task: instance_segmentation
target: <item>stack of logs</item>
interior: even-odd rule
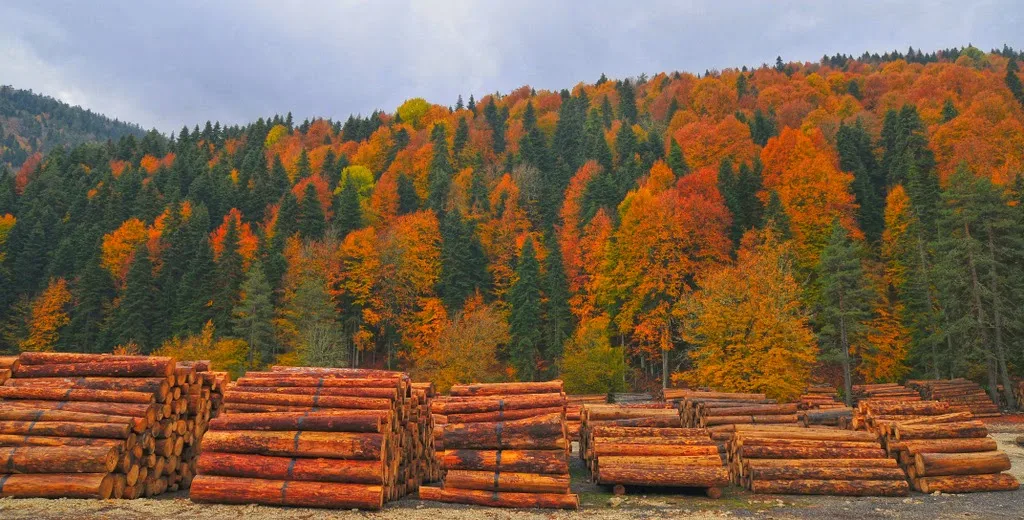
[[[269,372],[249,372],[224,394],[226,414],[212,421],[199,460],[199,475],[193,483],[191,497],[196,502],[239,503],[314,507],[380,509],[385,501],[398,499],[418,488],[434,451],[427,407],[426,392],[413,392],[408,376],[403,373],[377,370],[288,367],[275,367]]]
[[[988,430],[981,421],[973,420],[970,411],[938,401],[922,401],[909,403],[875,404],[872,411],[879,416],[900,417],[895,420],[875,420],[870,422],[882,437],[886,450],[904,468],[913,489],[927,493],[938,492],[953,493],[1012,490],[1018,489],[1019,484],[1015,477],[1003,472],[1011,468],[1009,457],[998,449],[996,441],[988,436]]]
[[[819,426],[839,426],[843,424],[848,424],[852,415],[852,409],[836,399],[836,389],[828,384],[811,384],[799,400],[799,413],[800,421],[804,427]]]
[[[836,389],[830,385],[824,384],[810,384],[804,394],[799,397],[799,410],[813,410],[839,408],[845,407],[844,403],[838,401]]]
[[[907,382],[908,387],[919,392],[922,399],[941,401],[956,405],[964,405],[970,410],[974,417],[996,417],[1002,415],[998,407],[980,385],[973,381],[961,378],[947,380],[912,380]]]
[[[17,361],[18,356],[2,356],[0,359],[0,385],[7,381],[6,380],[10,378],[13,367]]]
[[[614,486],[614,493],[621,496],[625,491],[625,486],[642,486],[702,488],[710,498],[721,497],[721,488],[729,483],[729,473],[717,446],[711,439],[707,430],[674,427],[610,426],[598,425],[587,428],[588,439],[586,452],[582,454],[592,473],[593,481],[599,484]]]
[[[797,403],[780,404],[774,399],[769,399],[763,393],[740,393],[697,391],[686,391],[681,393],[678,403],[683,426],[691,428],[707,428],[711,433],[711,437],[724,449],[726,443],[731,439],[734,425],[769,424],[777,424],[797,426],[799,419]]]
[[[561,381],[534,383],[509,383],[456,385],[451,390],[451,397],[434,402],[432,412],[439,416],[436,443],[443,451],[442,465],[446,473],[441,487],[420,487],[420,498],[424,500],[501,507],[528,507],[577,509],[579,503],[577,495],[569,493],[568,457],[570,442],[566,434],[565,415],[565,397]]]
[[[833,429],[778,426],[760,426],[734,425],[735,433],[728,447],[731,473],[734,482],[756,493],[775,494],[810,494],[856,496],[905,496],[909,491],[906,476],[893,459],[887,457],[876,436],[872,433]]]
[[[592,395],[568,395],[566,407],[566,420],[568,436],[571,441],[580,441],[580,431],[582,424],[581,412],[583,404],[599,404],[606,403],[608,396],[605,394],[596,394]]]
[[[581,426],[579,444],[579,456],[590,465],[590,454],[592,454],[593,432],[597,426],[635,427],[674,428],[681,428],[682,425],[678,410],[669,408],[665,405],[636,405],[632,406],[609,404],[584,404],[581,410]]]
[[[907,401],[920,400],[921,397],[919,393],[896,383],[878,383],[876,384],[853,385],[853,401],[855,405],[864,400],[894,400]]]
[[[0,492],[4,496],[58,498],[138,498],[188,488],[196,471],[196,456],[209,419],[218,412],[212,397],[227,380],[227,373],[208,372],[209,362],[179,363],[168,357],[26,352],[9,365],[12,375],[0,389],[0,465],[8,469],[0,477]]]
[[[433,401],[437,396],[433,383],[425,382],[412,383],[412,399],[416,402],[412,408],[415,414],[415,419],[418,424],[417,431],[419,442],[423,447],[423,452],[417,459],[422,467],[417,471],[422,477],[422,483],[437,482],[441,480],[444,474],[434,439],[435,426],[431,410]]]

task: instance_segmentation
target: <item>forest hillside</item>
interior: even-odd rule
[[[842,385],[920,377],[970,376],[994,390],[1024,372],[1024,94],[1017,51],[968,48],[825,57],[814,62],[613,79],[604,77],[555,92],[530,88],[445,101],[411,98],[396,109],[337,121],[273,116],[242,126],[198,125],[165,137],[62,106],[5,87],[0,105],[6,173],[0,173],[0,349],[8,351],[161,352],[208,360],[237,372],[273,364],[402,368],[445,389],[455,382],[562,377],[569,391],[590,393],[682,384],[794,397],[814,378]]]

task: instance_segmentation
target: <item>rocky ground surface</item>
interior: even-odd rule
[[[581,510],[576,512],[536,510],[506,510],[425,502],[410,498],[389,504],[381,512],[339,511],[310,509],[194,504],[181,492],[150,499],[101,501],[89,500],[0,499],[0,520],[35,520],[57,518],[72,520],[112,519],[271,519],[295,520],[304,519],[459,520],[494,519],[527,520],[531,519],[576,520],[681,518],[685,519],[728,518],[842,520],[872,518],[922,519],[979,519],[1024,518],[1024,489],[1011,492],[950,495],[945,494],[927,495],[915,493],[905,498],[860,498],[757,495],[735,488],[728,488],[721,499],[714,500],[670,490],[629,490],[625,497],[614,497],[607,489],[588,483],[586,469],[574,458],[573,472],[574,490],[581,498]],[[1013,462],[1012,472],[1024,483],[1024,450],[1013,441],[1024,432],[1024,416],[1019,415],[989,421],[990,430]]]

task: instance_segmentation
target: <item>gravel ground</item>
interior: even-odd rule
[[[681,518],[685,519],[740,518],[836,520],[873,518],[920,519],[979,519],[1024,518],[1024,489],[1011,492],[952,495],[925,495],[914,493],[905,498],[862,498],[756,495],[734,488],[728,488],[719,500],[673,491],[629,490],[623,499],[616,499],[604,488],[588,483],[586,471],[575,457],[573,467],[574,491],[580,495],[582,509],[577,512],[534,510],[507,510],[424,502],[410,498],[389,504],[382,512],[336,511],[311,509],[193,504],[184,492],[165,495],[158,498],[120,501],[19,499],[0,498],[0,520],[36,520],[56,518],[79,520],[114,519],[267,519],[298,520],[303,519],[460,520],[493,519],[529,520],[533,519],[576,520]],[[990,423],[990,427],[1002,450],[1008,453],[1014,464],[1011,472],[1024,482],[1024,449],[1014,444],[1014,438],[1024,433],[1024,421],[1009,420]]]

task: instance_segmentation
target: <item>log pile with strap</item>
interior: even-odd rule
[[[578,497],[569,490],[568,454],[570,446],[565,423],[565,397],[561,381],[534,383],[507,383],[456,385],[452,388],[451,397],[433,402],[432,411],[439,417],[435,442],[443,452],[444,479],[440,487],[424,486],[420,488],[419,497],[424,500],[498,507],[578,509]]]
[[[961,405],[967,407],[976,418],[988,417],[996,417],[1002,415],[997,404],[993,402],[991,398],[978,383],[962,378],[947,380],[911,380],[906,383],[908,388],[918,391],[922,399],[940,401],[955,405]]]
[[[797,426],[800,418],[797,403],[779,403],[762,393],[744,393],[701,391],[687,391],[681,394],[678,404],[684,427],[697,428],[707,428],[711,433],[711,437],[722,445],[723,449],[725,444],[731,437],[732,426],[738,424],[758,425],[769,424],[779,424]]]
[[[385,502],[401,498],[419,487],[434,451],[430,441],[428,403],[421,404],[425,392],[414,392],[407,374],[381,370],[290,367],[274,367],[268,372],[250,372],[238,380],[224,395],[226,413],[211,422],[199,461],[198,475],[192,484],[192,501],[219,503],[255,503],[269,505],[379,510]]]
[[[883,436],[887,434],[889,426],[899,421],[915,419],[923,417],[956,414],[965,420],[972,417],[967,407],[953,405],[943,402],[914,400],[916,401],[867,399],[858,403],[852,422],[853,429],[867,431]]]
[[[614,493],[622,495],[625,491],[625,486],[642,486],[700,488],[711,498],[720,498],[722,487],[729,484],[729,474],[718,448],[705,429],[631,426],[599,426],[588,428],[588,446],[584,457],[591,471],[593,481],[599,484],[614,486]]]
[[[579,454],[582,459],[589,464],[588,453],[592,453],[593,429],[599,426],[637,427],[681,428],[682,424],[678,410],[672,408],[667,404],[627,405],[605,404],[584,404],[581,409],[581,426],[579,442]]]
[[[876,435],[866,432],[821,428],[805,428],[782,426],[733,425],[735,432],[729,443],[729,464],[733,482],[756,493],[773,494],[806,494],[852,496],[906,496],[910,490],[905,475],[895,461],[887,456]]]
[[[918,404],[918,417],[909,415],[914,409],[906,406],[896,411],[906,414],[899,420],[875,422],[887,452],[904,469],[914,490],[929,493],[935,492],[954,493],[1015,490],[1020,486],[1017,479],[1006,471],[1011,468],[1010,458],[998,449],[996,441],[989,436],[987,427],[981,421],[973,419],[971,411],[936,401],[923,401]],[[947,408],[944,413],[937,413],[943,407]]]
[[[839,401],[837,397],[837,391],[833,386],[825,384],[811,384],[800,397],[798,401],[800,410],[818,410],[840,408],[844,408],[845,404]]]
[[[209,419],[218,412],[212,398],[214,387],[225,384],[228,374],[209,372],[209,364],[177,363],[170,357],[26,352],[8,365],[12,375],[0,388],[0,493],[4,496],[54,498],[137,498],[190,487],[196,467],[195,459]]]

